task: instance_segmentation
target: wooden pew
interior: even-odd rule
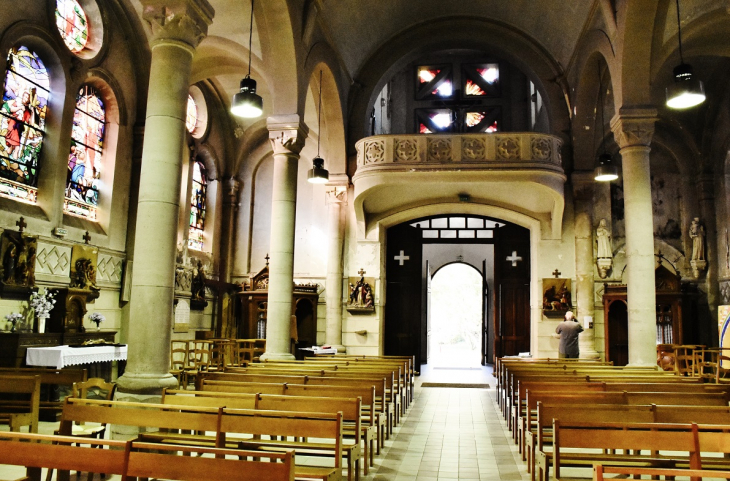
[[[163,390],[162,404],[181,406],[210,407],[222,407],[240,409],[260,409],[272,411],[293,411],[313,413],[326,413],[333,414],[341,411],[343,417],[343,421],[355,423],[355,427],[352,431],[354,444],[343,445],[343,455],[347,461],[348,473],[348,479],[359,479],[359,462],[361,455],[361,398],[306,397],[262,394],[247,394],[224,392],[175,390]],[[292,448],[298,448],[301,454],[303,444],[297,442]],[[368,467],[363,464],[364,474],[367,475]],[[365,444],[366,460],[369,447]],[[331,456],[331,451],[323,454]],[[215,439],[207,438],[211,443]]]
[[[678,469],[656,468],[645,468],[629,466],[604,466],[600,464],[595,464],[594,469],[593,481],[603,481],[609,479],[616,479],[615,477],[607,478],[603,474],[617,474],[627,477],[632,476],[635,478],[638,476],[651,476],[651,479],[660,479],[657,477],[662,476],[666,479],[679,476],[684,477],[690,477],[691,479],[718,478],[730,479],[730,470],[726,470],[722,471],[718,470],[696,469]]]
[[[17,395],[23,397],[27,396],[27,400],[14,400],[11,405],[3,407],[0,411],[0,424],[5,424],[9,425],[11,431],[18,432],[22,426],[29,426],[29,432],[34,433],[38,431],[41,377],[38,375],[32,376],[10,375],[0,375],[0,394]]]
[[[53,390],[54,386],[63,386],[67,387],[70,396],[73,384],[77,382],[85,382],[88,378],[88,374],[86,369],[73,369],[69,368],[65,369],[43,368],[0,368],[0,376],[9,375],[15,375],[30,376],[39,375],[41,379],[41,395],[39,407],[41,414],[46,413],[60,413],[63,406],[63,399],[53,399]],[[12,400],[4,399],[0,399],[0,412],[12,407],[17,403]]]
[[[566,424],[555,418],[553,424],[553,452],[540,451],[536,452],[536,469],[539,481],[548,481],[551,465],[554,479],[560,479],[562,467],[591,467],[597,463],[605,465],[673,468],[680,461],[688,462],[691,469],[702,469],[698,429],[697,424],[582,423]],[[686,453],[688,455],[659,455],[659,451],[670,451]],[[570,452],[565,449],[604,450],[601,452]],[[618,450],[624,450],[624,454],[604,454]],[[647,450],[651,454],[639,454]],[[635,453],[628,455],[629,449]]]
[[[123,481],[131,477],[173,479],[182,481],[206,479],[228,479],[238,481],[258,481],[262,479],[273,481],[294,481],[294,452],[274,453],[251,452],[213,448],[172,446],[128,441],[89,440],[90,447],[74,445],[77,439],[61,436],[1,432],[0,437],[0,464],[28,467],[28,480],[39,479],[41,468],[81,471],[121,475]],[[268,462],[240,460],[241,457],[267,458]],[[226,459],[225,455],[233,455],[240,459]],[[181,450],[189,456],[177,455]],[[202,457],[203,453],[214,457]],[[97,449],[104,446],[108,449]]]
[[[247,410],[110,401],[102,401],[73,398],[67,398],[63,410],[60,431],[62,435],[70,433],[73,422],[103,422],[121,425],[172,430],[187,430],[216,433],[214,445],[210,447],[241,449],[255,449],[254,440],[233,438],[226,444],[226,435],[237,434],[256,436],[266,435],[329,438],[332,442],[321,447],[336,453],[334,468],[296,465],[295,472],[297,478],[316,479],[327,481],[341,480],[342,424],[341,415],[336,415]],[[139,435],[141,441],[163,442],[167,439],[180,441],[186,439],[192,446],[208,444],[202,436],[197,441],[195,435],[146,432]],[[67,471],[58,471],[58,481],[65,481],[69,479]],[[226,419],[235,416],[235,420]]]
[[[706,425],[710,424],[724,426],[730,424],[730,407],[724,406],[702,406],[654,405],[587,405],[577,409],[566,408],[565,404],[547,404],[540,402],[537,406],[537,423],[526,439],[526,451],[528,455],[528,470],[534,479],[534,469],[535,451],[545,451],[552,439],[552,420],[559,417],[564,424],[591,422],[609,422],[619,420],[624,423],[651,423],[688,424],[699,421]]]

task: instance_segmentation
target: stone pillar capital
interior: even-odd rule
[[[657,119],[657,110],[654,108],[621,108],[611,121],[611,128],[614,134],[615,139],[620,148],[623,149],[630,147],[649,147],[651,143],[655,128],[654,126]]]
[[[151,27],[154,37],[153,43],[168,41],[176,41],[181,42],[195,49],[207,34],[208,27],[212,22],[215,12],[213,8],[207,0],[142,0],[143,12],[143,17]]]
[[[308,133],[308,128],[303,123],[298,113],[297,114],[285,115],[271,116],[267,118],[267,127],[269,131],[269,137],[275,155],[280,154],[289,155],[293,154],[298,156],[304,146],[305,140]]]

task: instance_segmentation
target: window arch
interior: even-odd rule
[[[45,130],[45,122],[50,94],[50,80],[48,72],[38,55],[23,45],[10,50],[7,59],[7,68],[4,84],[2,105],[0,111],[0,195],[32,203],[36,203],[39,162]]]
[[[198,110],[197,105],[191,94],[189,94],[188,97],[186,117],[186,127],[189,133],[193,134],[195,132],[198,122]]]
[[[207,196],[207,174],[203,163],[196,160],[193,164],[193,173],[191,195],[190,216],[188,242],[188,248],[203,252],[204,246],[204,236]]]
[[[96,89],[89,85],[83,85],[77,95],[76,107],[74,112],[70,151],[68,161],[67,178],[64,207],[64,212],[96,221],[97,207],[99,200],[99,187],[103,165],[102,158],[106,119],[106,110],[103,102]]]
[[[56,23],[57,28],[67,48],[73,53],[79,53],[86,47],[88,38],[88,22],[86,13],[77,0],[56,0],[56,7],[55,11]]]

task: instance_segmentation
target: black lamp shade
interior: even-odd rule
[[[702,81],[694,78],[691,65],[683,63],[674,68],[674,83],[666,88],[666,105],[671,108],[676,109],[683,109],[695,106],[703,102],[706,98]]]
[[[315,157],[313,160],[313,168],[309,170],[308,175],[308,182],[313,183],[327,183],[329,179],[329,174],[327,170],[323,168],[324,163],[324,159],[320,157]]]
[[[240,92],[235,94],[231,106],[231,113],[237,116],[247,118],[254,118],[260,116],[263,110],[263,101],[261,97],[256,94],[256,81],[248,77],[241,80],[240,87]]]
[[[596,168],[594,172],[594,180],[601,182],[609,182],[618,179],[618,171],[616,167],[612,162],[611,155],[607,153],[599,155],[599,164]]]

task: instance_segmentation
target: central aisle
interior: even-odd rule
[[[386,455],[377,460],[374,472],[366,478],[376,481],[419,481],[462,480],[528,480],[529,476],[494,401],[495,388],[487,389],[428,387],[420,387],[422,379],[418,379],[413,405],[390,441],[386,442]]]

